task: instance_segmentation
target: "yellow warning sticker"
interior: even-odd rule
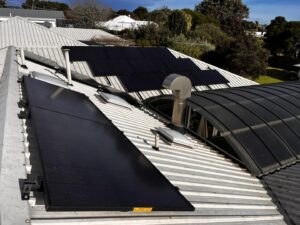
[[[147,207],[135,207],[134,209],[133,207],[133,212],[140,213],[148,213],[152,212],[153,208]]]

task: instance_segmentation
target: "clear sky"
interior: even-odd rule
[[[300,21],[300,0],[244,0],[244,3],[247,4],[250,9],[250,20],[257,20],[263,23],[269,23],[269,21],[277,16],[283,16],[287,18],[287,20],[296,20]],[[166,6],[170,8],[193,8],[202,0],[101,0],[102,3],[115,9],[121,9],[125,8],[131,10],[141,5],[151,10],[159,7]]]
[[[295,20],[300,21],[300,0],[244,0],[244,3],[247,4],[250,9],[250,15],[249,19],[254,21],[257,20],[261,23],[269,23],[271,19],[275,18],[277,16],[284,16],[288,20]],[[99,2],[116,10],[121,9],[125,9],[132,10],[139,6],[143,6],[148,8],[150,10],[164,6],[174,9],[189,8],[194,9],[195,5],[201,2],[201,0],[98,0]],[[7,0],[7,3],[15,5],[19,3],[26,1],[24,0]],[[72,4],[72,2],[77,2],[81,0],[56,0],[59,1],[63,1]]]

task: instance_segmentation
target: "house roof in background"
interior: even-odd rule
[[[58,34],[54,32],[47,28],[21,17],[12,17],[7,20],[0,23],[0,48],[11,46],[20,47],[60,47],[64,45],[78,46],[82,45],[83,47],[85,44],[67,37]]]
[[[27,9],[9,8],[0,8],[0,17],[13,17],[18,16],[28,18],[36,18],[55,19],[65,19],[65,17],[63,11],[45,10],[37,10]]]
[[[130,23],[137,21],[128,16],[124,15],[119,15],[121,16],[115,17],[115,18],[108,21],[107,22],[111,21],[112,22],[123,23],[121,22]]]
[[[95,38],[98,39],[120,39],[120,38],[116,36],[102,30],[98,29],[91,29],[75,28],[71,28],[55,27],[51,27],[50,30],[66,37],[74,40],[83,41],[89,41]]]

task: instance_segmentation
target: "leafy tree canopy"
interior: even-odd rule
[[[220,23],[221,26],[224,31],[231,35],[238,35],[243,33],[242,21],[249,16],[249,10],[247,6],[243,4],[242,0],[204,0],[199,4],[195,6],[195,11],[199,12],[209,17],[217,19]]]
[[[194,39],[199,38],[217,46],[227,46],[227,44],[234,40],[233,38],[228,35],[219,27],[211,23],[203,23],[195,28],[194,30],[189,32],[188,35],[190,38]]]
[[[153,21],[158,24],[163,25],[167,23],[168,21],[168,19],[172,12],[172,10],[166,7],[164,7],[159,9],[153,10],[153,11],[149,13],[149,20]]]
[[[81,3],[76,5],[73,9],[72,17],[76,27],[87,28],[97,28],[97,23],[101,21],[105,21],[109,18],[111,17],[112,11],[110,8],[107,8],[103,6],[94,0],[85,0],[85,1]]]
[[[137,8],[132,12],[141,20],[147,20],[149,15],[149,13],[147,9],[147,8],[141,6]]]
[[[39,9],[56,10],[65,11],[70,9],[68,5],[64,3],[58,2],[47,1],[33,0],[27,0],[22,4],[22,8],[29,9]]]
[[[6,0],[0,0],[0,8],[5,8],[6,6]]]
[[[276,17],[275,19],[271,21],[270,25],[266,27],[266,47],[270,50],[273,55],[288,55],[292,56],[294,53],[296,44],[300,42],[300,23],[298,22],[289,22],[283,17]]]
[[[239,74],[243,76],[250,76],[256,79],[260,74],[264,74],[266,71],[268,58],[269,56],[268,51],[263,48],[262,44],[255,38],[251,36],[244,36],[239,39],[237,39],[231,43],[230,47],[228,48],[228,52],[225,58],[228,69],[233,72]]]
[[[191,17],[187,16],[189,14],[184,13],[184,11],[178,10],[174,10],[170,15],[168,19],[168,26],[171,32],[172,32],[175,34],[183,34],[187,32],[189,28],[189,22],[191,22]]]
[[[183,9],[183,11],[187,14],[192,16],[192,24],[191,28],[192,30],[196,28],[198,26],[205,23],[211,23],[217,25],[215,26],[219,26],[219,22],[216,20],[210,17],[204,15],[196,11],[189,9]]]
[[[120,15],[127,15],[127,16],[131,14],[131,12],[125,9],[121,9],[117,11],[117,14]]]

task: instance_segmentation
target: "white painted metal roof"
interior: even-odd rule
[[[82,43],[58,34],[45,27],[29,21],[26,19],[19,17],[13,17],[9,19],[0,23],[0,48],[11,46],[20,47],[60,47],[64,45],[75,46],[82,46],[86,45]]]
[[[0,80],[2,75],[2,74],[5,62],[6,55],[7,51],[7,48],[2,48],[4,49],[0,49]]]
[[[144,26],[150,24],[154,24],[154,22],[148,21],[143,21],[135,20],[126,15],[122,15],[115,18],[105,22],[100,22],[97,24],[101,27],[104,27],[110,30],[119,31],[121,31],[125,29],[136,29],[140,27],[140,26]]]
[[[71,39],[81,41],[89,41],[95,38],[100,39],[120,39],[120,38],[116,36],[102,30],[98,29],[92,29],[72,28],[67,28],[57,27],[53,27],[49,29],[54,32],[64,36]]]
[[[71,89],[85,94],[132,142],[173,184],[179,188],[181,192],[197,209],[193,212],[153,212],[149,214],[139,214],[131,212],[105,212],[101,211],[95,212],[47,212],[40,197],[33,198],[29,202],[31,224],[99,224],[103,225],[120,224],[147,224],[151,225],[166,224],[238,224],[246,225],[250,224],[273,225],[285,224],[282,218],[267,192],[257,178],[253,177],[244,169],[198,140],[189,135],[185,136],[191,141],[193,148],[175,145],[170,145],[160,141],[160,151],[153,150],[154,136],[150,129],[167,126],[154,115],[145,109],[134,108],[130,110],[120,106],[100,101],[96,95],[96,89],[73,81]],[[30,146],[30,151],[25,147],[25,159],[27,172],[31,173],[39,162],[34,156],[35,148],[34,139],[30,133],[30,125],[24,134],[24,140],[25,146]],[[55,72],[34,63],[28,63],[29,70],[23,72],[35,71],[44,72],[50,76]]]

